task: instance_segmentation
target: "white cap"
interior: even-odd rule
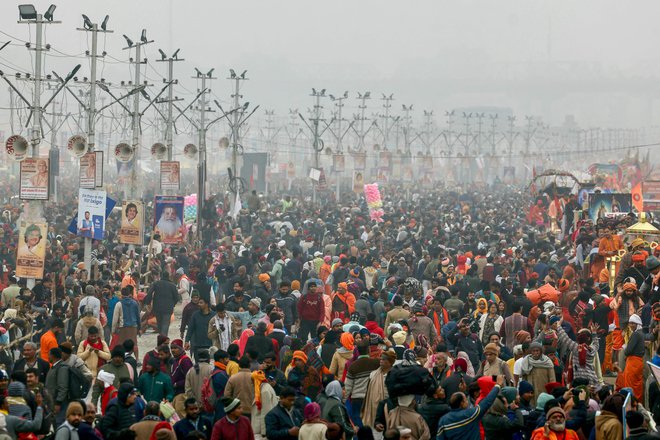
[[[97,379],[101,381],[108,386],[109,386],[113,384],[115,379],[115,375],[112,373],[105,371],[102,370],[98,372]]]
[[[286,244],[285,240],[280,240],[277,244],[280,248],[284,247]]]
[[[634,314],[629,317],[629,323],[637,324],[637,325],[641,326],[642,324],[641,318],[636,314]]]
[[[314,257],[319,257],[323,255],[322,252],[318,251],[317,251],[314,253]]]

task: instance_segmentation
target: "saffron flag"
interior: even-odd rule
[[[639,213],[643,212],[643,206],[644,204],[642,192],[642,186],[641,182],[632,188],[631,195],[632,199],[632,203]]]

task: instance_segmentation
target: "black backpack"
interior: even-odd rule
[[[84,399],[87,395],[89,391],[91,386],[91,382],[84,376],[80,369],[74,367],[66,366],[69,370],[69,392],[68,396],[70,400],[80,399]]]

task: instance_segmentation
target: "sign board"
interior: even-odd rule
[[[45,158],[27,158],[20,162],[20,184],[19,195],[21,200],[48,200],[49,196],[49,174],[50,168],[49,159]]]
[[[92,238],[98,240],[102,240],[104,236],[105,221],[106,215],[106,192],[103,191],[80,188],[79,192],[77,230],[78,235],[88,238]]]
[[[161,190],[165,191],[170,190],[176,191],[180,189],[180,163],[177,161],[160,161],[160,180]]]
[[[16,273],[16,277],[40,279],[43,277],[45,261],[47,228],[47,223],[36,223],[21,221],[19,229],[19,242],[17,246]]]
[[[121,244],[143,245],[144,224],[144,206],[142,202],[138,200],[126,200],[122,202],[122,207],[121,224],[119,232],[119,240]]]

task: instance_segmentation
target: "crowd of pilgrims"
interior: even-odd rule
[[[44,210],[49,224],[45,277],[31,287],[13,275],[19,206],[8,205],[2,217],[2,276],[0,339],[0,438],[111,439],[364,439],[609,440],[654,438],[660,413],[660,388],[645,361],[660,366],[657,353],[660,315],[660,263],[643,239],[625,243],[621,234],[636,219],[632,214],[615,223],[601,218],[596,224],[577,212],[575,196],[560,199],[566,219],[548,218],[547,208],[558,201],[546,195],[535,197],[513,187],[446,190],[411,190],[392,185],[382,188],[384,222],[372,223],[363,197],[352,194],[341,200],[316,203],[294,196],[246,194],[239,216],[228,218],[227,197],[215,196],[204,206],[202,238],[175,245],[164,245],[157,234],[136,250],[117,242],[118,217],[107,219],[105,240],[93,242],[92,267],[84,267],[82,241],[65,230],[75,201],[68,196]],[[605,259],[621,249],[628,251],[617,268],[613,292]],[[138,337],[157,333],[157,345],[145,353],[138,351]]]

